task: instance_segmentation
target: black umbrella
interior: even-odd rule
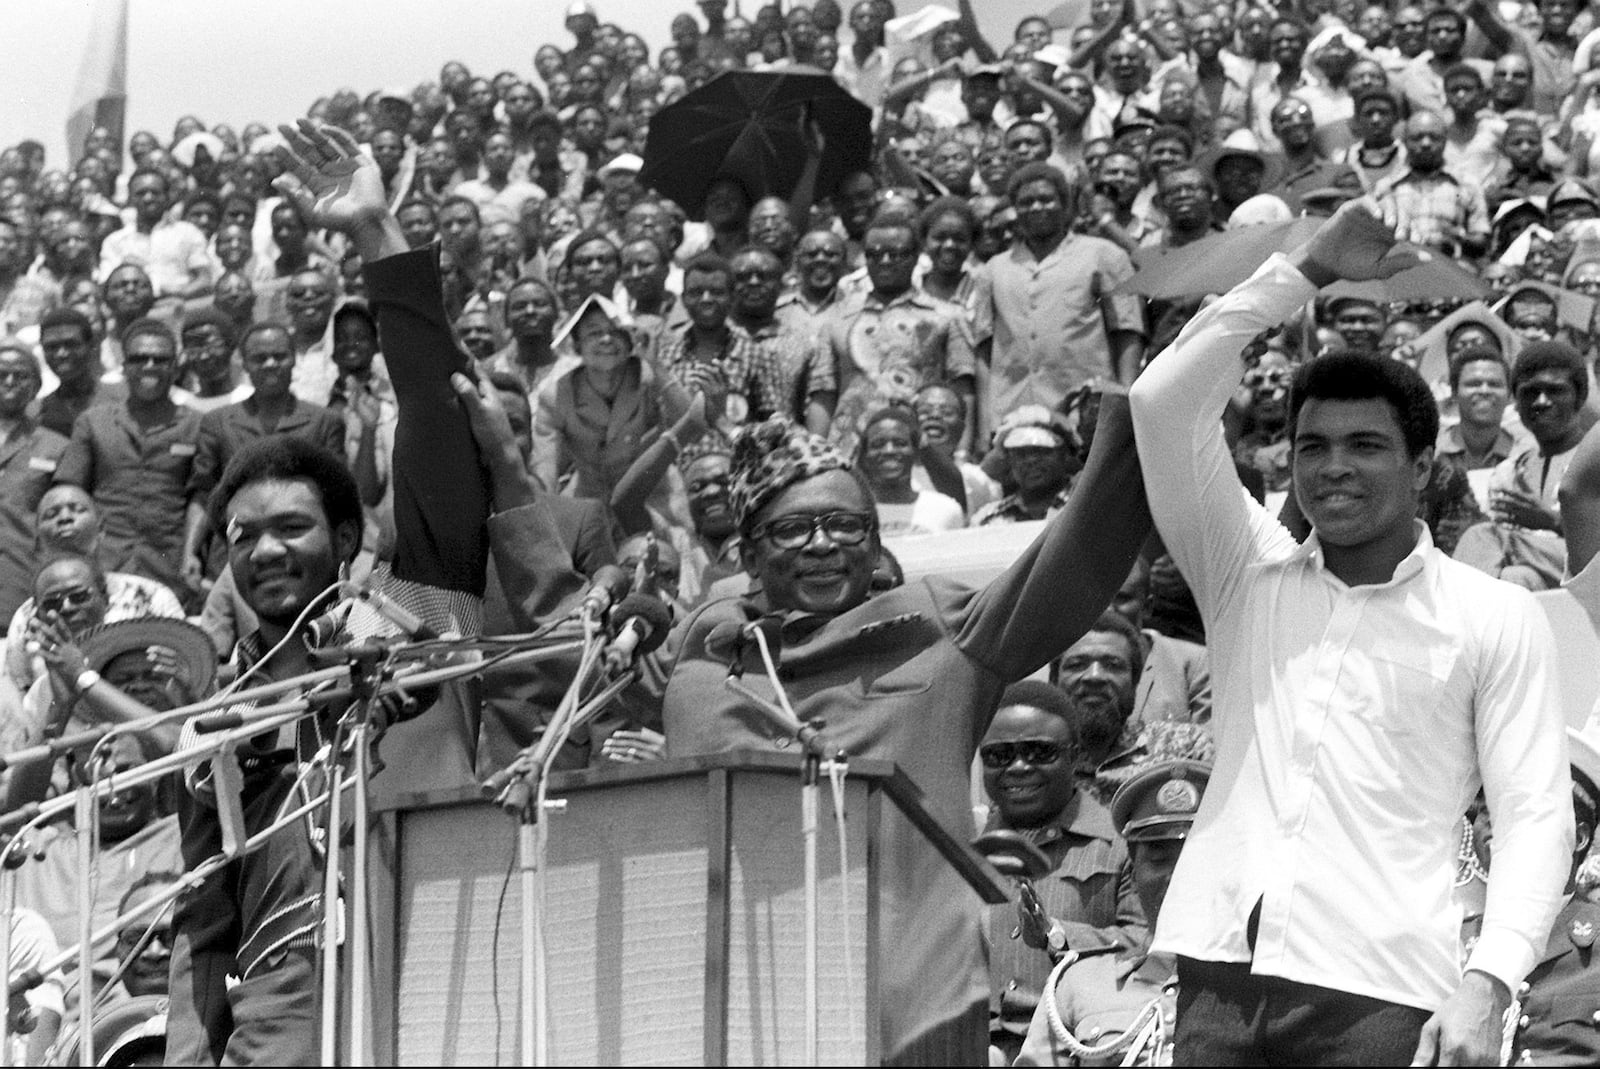
[[[773,71],[726,70],[657,113],[650,121],[640,182],[679,204],[693,219],[703,218],[705,194],[716,177],[730,176],[741,182],[752,201],[770,195],[790,198],[801,175],[809,150],[807,128],[814,122],[825,139],[814,195],[819,198],[831,195],[844,176],[870,167],[872,144],[871,111],[828,74],[814,68],[797,66]]]

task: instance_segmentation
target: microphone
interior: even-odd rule
[[[584,614],[601,618],[617,603],[625,598],[631,586],[631,577],[625,569],[615,565],[606,565],[597,569],[583,598],[582,607]]]
[[[339,592],[344,599],[326,613],[308,622],[305,627],[308,644],[314,647],[324,646],[333,642],[346,626],[351,609],[350,600],[358,600],[366,604],[412,641],[426,641],[441,638],[440,634],[418,616],[368,582],[357,583],[347,581],[340,583]]]
[[[730,678],[742,676],[744,669],[744,658],[748,649],[757,648],[755,636],[758,631],[766,637],[768,649],[776,662],[782,647],[781,629],[782,621],[780,617],[768,615],[747,621],[729,621],[714,626],[706,636],[705,645],[707,653],[717,659],[727,658]]]
[[[619,673],[634,663],[638,657],[653,651],[663,643],[672,625],[672,614],[670,608],[658,598],[643,594],[633,593],[626,596],[613,611],[613,616],[622,618],[616,636],[604,653],[608,669]]]

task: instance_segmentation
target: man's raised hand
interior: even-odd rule
[[[361,150],[349,133],[337,127],[300,118],[296,126],[280,125],[279,131],[286,143],[276,150],[287,171],[274,181],[274,186],[294,203],[310,226],[347,231],[362,222],[380,218],[389,211],[378,165]]]
[[[285,142],[276,152],[287,170],[273,181],[274,187],[293,203],[309,226],[341,231],[350,235],[361,258],[367,263],[410,250],[389,206],[381,175],[375,161],[362,151],[352,136],[342,129],[302,118],[293,126],[280,124],[279,131]]]
[[[1393,216],[1392,202],[1380,203],[1365,197],[1345,203],[1304,245],[1291,254],[1291,262],[1318,288],[1340,279],[1359,281],[1388,278],[1401,271],[1431,259],[1432,253],[1409,246],[1397,246],[1396,227],[1400,220]]]

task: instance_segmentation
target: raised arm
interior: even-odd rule
[[[644,504],[680,455],[684,447],[698,441],[708,430],[705,414],[707,405],[704,393],[696,393],[685,415],[663,433],[635,459],[613,489],[610,501],[611,511],[624,533],[630,535],[649,530],[652,525]]]
[[[1064,507],[1048,521],[1044,531],[1013,565],[977,594],[955,641],[963,650],[1009,681],[1025,677],[1065,650],[1092,625],[1126,578],[1152,526],[1126,397],[1118,387],[1108,387],[1100,408],[1097,427],[1088,461]]]
[[[444,307],[437,253],[433,246],[411,251],[390,208],[376,163],[342,130],[301,119],[297,127],[279,127],[287,144],[279,152],[289,171],[275,183],[313,225],[347,233],[361,258],[370,301],[377,318],[382,348],[399,407],[393,454],[394,510],[397,540],[392,571],[399,580],[482,597],[488,549],[484,526],[489,514],[489,490],[480,474],[478,451],[449,379],[454,372],[474,377],[471,359],[457,347]]]
[[[964,36],[967,43],[979,61],[986,64],[995,62],[999,55],[992,45],[984,36],[979,28],[971,0],[958,0],[958,19],[957,26]]]
[[[1242,375],[1241,353],[1257,334],[1286,320],[1324,285],[1340,277],[1355,279],[1382,277],[1417,261],[1414,253],[1394,252],[1393,227],[1382,222],[1367,203],[1352,201],[1292,256],[1275,255],[1247,280],[1194,317],[1168,349],[1149,365],[1131,389],[1134,424],[1157,528],[1205,614],[1210,615],[1233,574],[1263,555],[1291,552],[1295,544],[1289,534],[1245,493],[1224,438],[1221,416]]]
[[[1497,56],[1520,48],[1520,41],[1489,0],[1468,0],[1464,12],[1477,27]]]

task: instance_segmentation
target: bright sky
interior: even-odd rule
[[[383,86],[409,87],[436,78],[443,61],[459,58],[475,73],[492,74],[507,68],[532,77],[532,55],[539,44],[552,41],[564,46],[572,40],[562,27],[567,0],[240,0],[130,0],[128,133],[147,127],[167,142],[176,119],[191,111],[209,125],[224,121],[238,128],[255,119],[273,124],[299,116],[314,99],[346,85],[362,93]],[[65,165],[64,128],[95,0],[10,0],[4,5],[8,48],[0,70],[0,146],[31,137],[45,143],[50,167]],[[600,15],[643,35],[655,51],[665,44],[672,15],[694,8],[690,0],[593,0]],[[1021,14],[1053,6],[1036,0],[974,0],[991,41],[1002,46]],[[902,0],[896,7],[902,15],[926,6],[928,0]],[[758,0],[741,0],[748,17],[759,5]]]

